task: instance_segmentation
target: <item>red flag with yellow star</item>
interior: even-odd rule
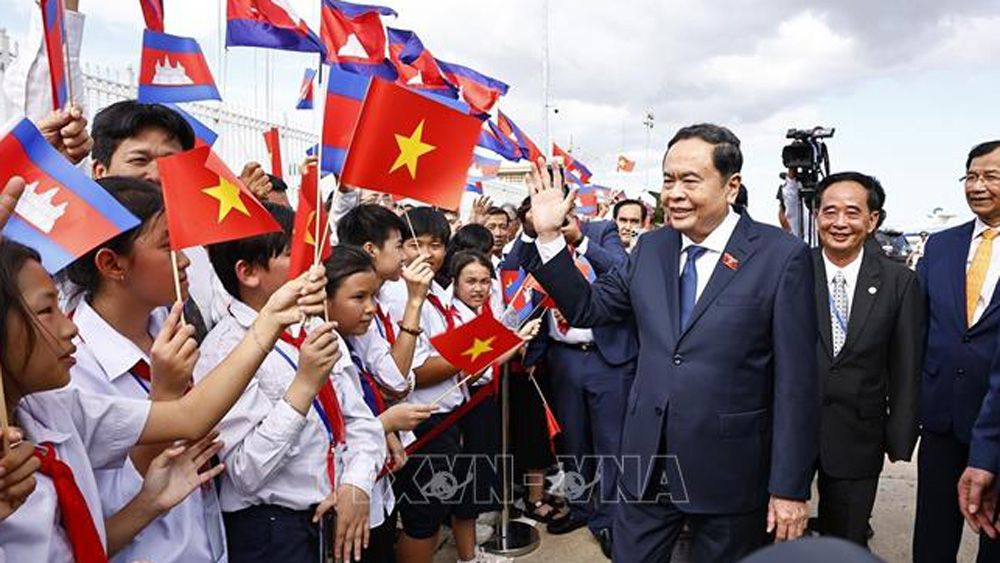
[[[302,183],[299,195],[292,236],[290,264],[288,275],[289,279],[294,279],[309,269],[314,262],[316,246],[316,220],[320,220],[320,236],[323,241],[323,248],[320,260],[324,260],[330,256],[332,249],[330,238],[328,216],[324,213],[321,217],[317,217],[317,194],[318,186],[316,165],[312,164],[308,168],[306,173],[302,178]]]
[[[482,127],[482,121],[422,95],[378,79],[373,79],[365,100],[346,159],[341,180],[345,184],[397,195],[457,211],[466,184],[468,167]]]
[[[445,332],[431,339],[431,343],[443,358],[466,374],[476,373],[489,365],[502,355],[521,343],[520,337],[502,325],[488,310],[469,322]]]
[[[160,174],[171,245],[174,250],[243,238],[281,230],[280,226],[263,206],[212,151],[210,146],[202,146],[173,156],[156,159]]]

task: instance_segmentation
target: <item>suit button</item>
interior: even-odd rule
[[[655,407],[654,411],[656,416],[663,416],[663,409],[660,407]]]
[[[833,374],[838,374],[839,372],[839,367],[837,366],[833,366],[830,368],[830,372]]]
[[[683,359],[681,355],[677,354],[676,353],[673,357],[673,363],[675,366],[679,366],[683,363]]]
[[[971,338],[967,335],[965,335],[964,337],[963,335],[962,342],[966,344],[967,344],[971,342]]]
[[[959,377],[963,377],[965,374],[965,370],[960,368],[956,371],[956,376]]]

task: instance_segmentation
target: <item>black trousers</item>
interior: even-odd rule
[[[228,557],[230,561],[244,563],[315,563],[320,561],[318,527],[311,522],[313,510],[298,511],[274,505],[258,505],[238,511],[223,513],[227,539]]]
[[[960,442],[953,433],[943,434],[925,432],[921,435],[918,458],[918,478],[916,518],[913,545],[914,563],[942,563],[956,560],[965,523],[958,505],[957,484],[967,465],[969,454],[969,446]],[[1000,561],[1000,541],[991,540],[984,533],[980,537],[977,563],[995,563]]]
[[[874,504],[878,485],[878,476],[862,479],[843,479],[832,477],[820,469],[818,473],[819,511],[820,531],[825,535],[842,538],[867,547],[867,528]]]
[[[398,511],[394,510],[392,514],[387,516],[381,525],[370,530],[369,545],[362,553],[361,563],[396,563],[395,550],[397,535],[397,517]]]

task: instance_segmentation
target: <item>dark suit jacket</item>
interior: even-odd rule
[[[1000,299],[996,290],[987,308],[974,326],[966,327],[966,265],[974,223],[969,222],[932,235],[926,242],[924,255],[918,264],[917,272],[921,287],[926,296],[928,327],[922,378],[921,421],[923,429],[939,433],[953,433],[962,443],[969,443],[972,427],[978,415],[989,385],[990,366],[997,351],[998,330],[1000,326]]]
[[[866,246],[853,296],[845,344],[837,357],[833,356],[829,287],[822,251],[814,248],[815,300],[820,337],[817,351],[819,383],[822,402],[820,429],[820,463],[824,472],[836,478],[855,479],[874,477],[880,473],[886,452],[892,460],[909,460],[918,437],[920,376],[924,339],[924,306],[916,275],[907,268],[886,258],[879,248],[870,244]]]
[[[565,250],[535,273],[573,326],[587,327],[620,320],[634,314],[639,342],[637,374],[629,396],[621,446],[624,464],[639,462],[636,471],[623,470],[621,486],[633,496],[646,494],[657,453],[666,465],[670,497],[684,512],[716,514],[747,512],[762,507],[770,493],[787,498],[808,499],[817,450],[818,400],[815,359],[816,329],[812,266],[808,247],[793,237],[741,216],[725,250],[734,260],[720,260],[694,309],[688,327],[681,333],[678,318],[680,233],[668,227],[642,236],[626,263],[589,285],[573,266]]]
[[[624,262],[628,256],[618,233],[617,227],[613,221],[593,221],[581,223],[581,232],[588,240],[585,256],[590,262],[598,276],[608,272]],[[638,347],[635,332],[634,322],[630,316],[626,321],[597,327],[593,331],[595,344],[604,361],[612,365],[622,365],[635,359]],[[502,269],[516,269],[520,267],[530,272],[542,266],[535,243],[526,244],[519,238],[512,247],[501,266]],[[545,357],[550,340],[548,336],[548,314],[544,318],[540,336],[532,340],[528,345],[525,358],[525,365],[533,365]],[[540,295],[534,298],[540,300]]]

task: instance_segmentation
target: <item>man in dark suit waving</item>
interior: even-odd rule
[[[558,170],[552,180],[536,165],[530,185],[536,241],[544,265],[535,274],[573,327],[589,327],[634,316],[639,342],[637,374],[627,404],[622,439],[621,501],[614,524],[614,558],[619,561],[666,561],[685,521],[693,528],[695,561],[735,561],[763,543],[766,529],[781,540],[799,537],[805,528],[811,478],[816,456],[818,397],[815,360],[816,328],[812,267],[809,250],[801,241],[731,211],[741,183],[742,156],[738,138],[726,128],[705,124],[682,128],[669,143],[664,162],[661,198],[672,226],[644,235],[626,262],[590,285],[576,269],[559,231],[575,193],[563,197]]]
[[[886,453],[891,461],[909,460],[918,437],[920,374],[924,341],[924,304],[915,273],[903,265],[890,261],[869,238],[881,220],[885,194],[876,178],[855,172],[842,172],[827,177],[817,186],[817,224],[821,248],[814,249],[815,299],[820,338],[817,354],[822,401],[818,477],[820,530],[823,534],[840,537],[867,546],[867,530]]]

